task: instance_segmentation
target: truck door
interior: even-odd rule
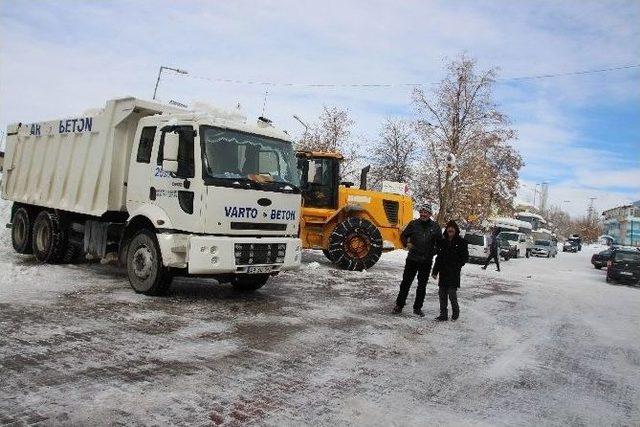
[[[161,129],[157,153],[155,170],[150,182],[149,197],[156,205],[164,210],[171,220],[173,229],[190,232],[202,232],[203,223],[200,215],[203,189],[202,180],[194,179],[200,163],[195,161],[196,156],[199,156],[199,145],[195,144],[196,134],[192,126],[172,126]],[[169,132],[179,133],[178,166],[176,173],[163,170],[163,161],[164,137]]]

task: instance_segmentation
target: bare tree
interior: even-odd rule
[[[438,222],[447,218],[460,218],[472,220],[480,220],[500,209],[510,206],[515,196],[518,173],[523,164],[520,156],[508,142],[516,137],[507,117],[499,111],[493,99],[493,86],[496,74],[496,69],[481,72],[477,72],[475,60],[463,55],[447,65],[447,75],[429,95],[423,89],[414,89],[413,101],[420,118],[417,122],[416,128],[428,154],[420,165],[420,174],[413,188],[418,200],[434,200],[439,205]],[[455,167],[450,160],[455,157]]]
[[[354,121],[350,118],[348,111],[334,106],[330,107],[324,106],[321,114],[316,122],[310,125],[308,129],[298,142],[297,147],[298,150],[333,152],[337,152],[343,155],[345,160],[341,164],[341,177],[344,178],[356,176],[355,165],[358,159],[358,155],[356,143],[352,140],[352,129],[354,125]]]
[[[373,143],[372,154],[367,159],[372,162],[371,179],[371,184],[375,187],[379,187],[382,181],[386,180],[400,182],[409,182],[413,179],[414,169],[414,164],[418,156],[418,145],[414,130],[412,126],[409,122],[402,120],[387,118],[383,124],[379,134],[379,138]]]

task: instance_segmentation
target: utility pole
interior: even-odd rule
[[[188,72],[184,70],[165,66],[160,66],[158,74],[157,79],[154,90],[153,96],[152,100],[156,100],[156,97],[157,91],[161,77],[163,71],[166,70],[170,70],[180,74],[188,74]]]
[[[595,215],[594,204],[594,200],[598,199],[595,197],[590,197],[589,199],[590,201],[587,212],[588,221],[593,222]]]

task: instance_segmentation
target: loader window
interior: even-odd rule
[[[179,126],[179,132],[178,165],[178,171],[174,174],[178,178],[193,178],[195,175],[194,150],[194,134],[192,126]],[[165,132],[163,132],[161,138],[159,146],[157,164],[161,166],[163,161],[164,141]]]
[[[302,178],[305,185],[303,189],[303,194],[305,206],[324,208],[333,208],[337,207],[338,185],[338,179],[337,160],[330,158],[320,158],[318,159],[310,159],[308,162],[308,170],[306,179]]]
[[[156,131],[156,127],[144,127],[142,130],[137,153],[137,162],[141,163],[145,163],[149,164],[150,162],[154,139]]]

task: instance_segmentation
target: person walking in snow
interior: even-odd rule
[[[489,246],[490,252],[482,269],[486,270],[488,266],[492,259],[495,260],[498,272],[500,271],[499,254],[498,236],[499,230],[495,227],[493,227],[491,232]]]
[[[443,237],[433,269],[433,279],[438,278],[439,293],[440,315],[434,320],[441,321],[448,321],[448,301],[450,301],[452,310],[451,320],[456,320],[459,316],[459,307],[457,297],[457,290],[460,286],[461,267],[468,261],[469,255],[467,242],[460,237],[460,230],[456,222],[452,220],[447,223]]]
[[[413,310],[414,314],[423,317],[422,307],[425,299],[426,287],[431,269],[433,259],[442,236],[440,227],[437,222],[431,219],[432,211],[430,205],[423,205],[419,211],[420,217],[411,221],[401,234],[401,240],[403,244],[409,251],[407,256],[403,275],[393,314],[400,314],[406,302],[410,288],[417,274],[418,282]]]

